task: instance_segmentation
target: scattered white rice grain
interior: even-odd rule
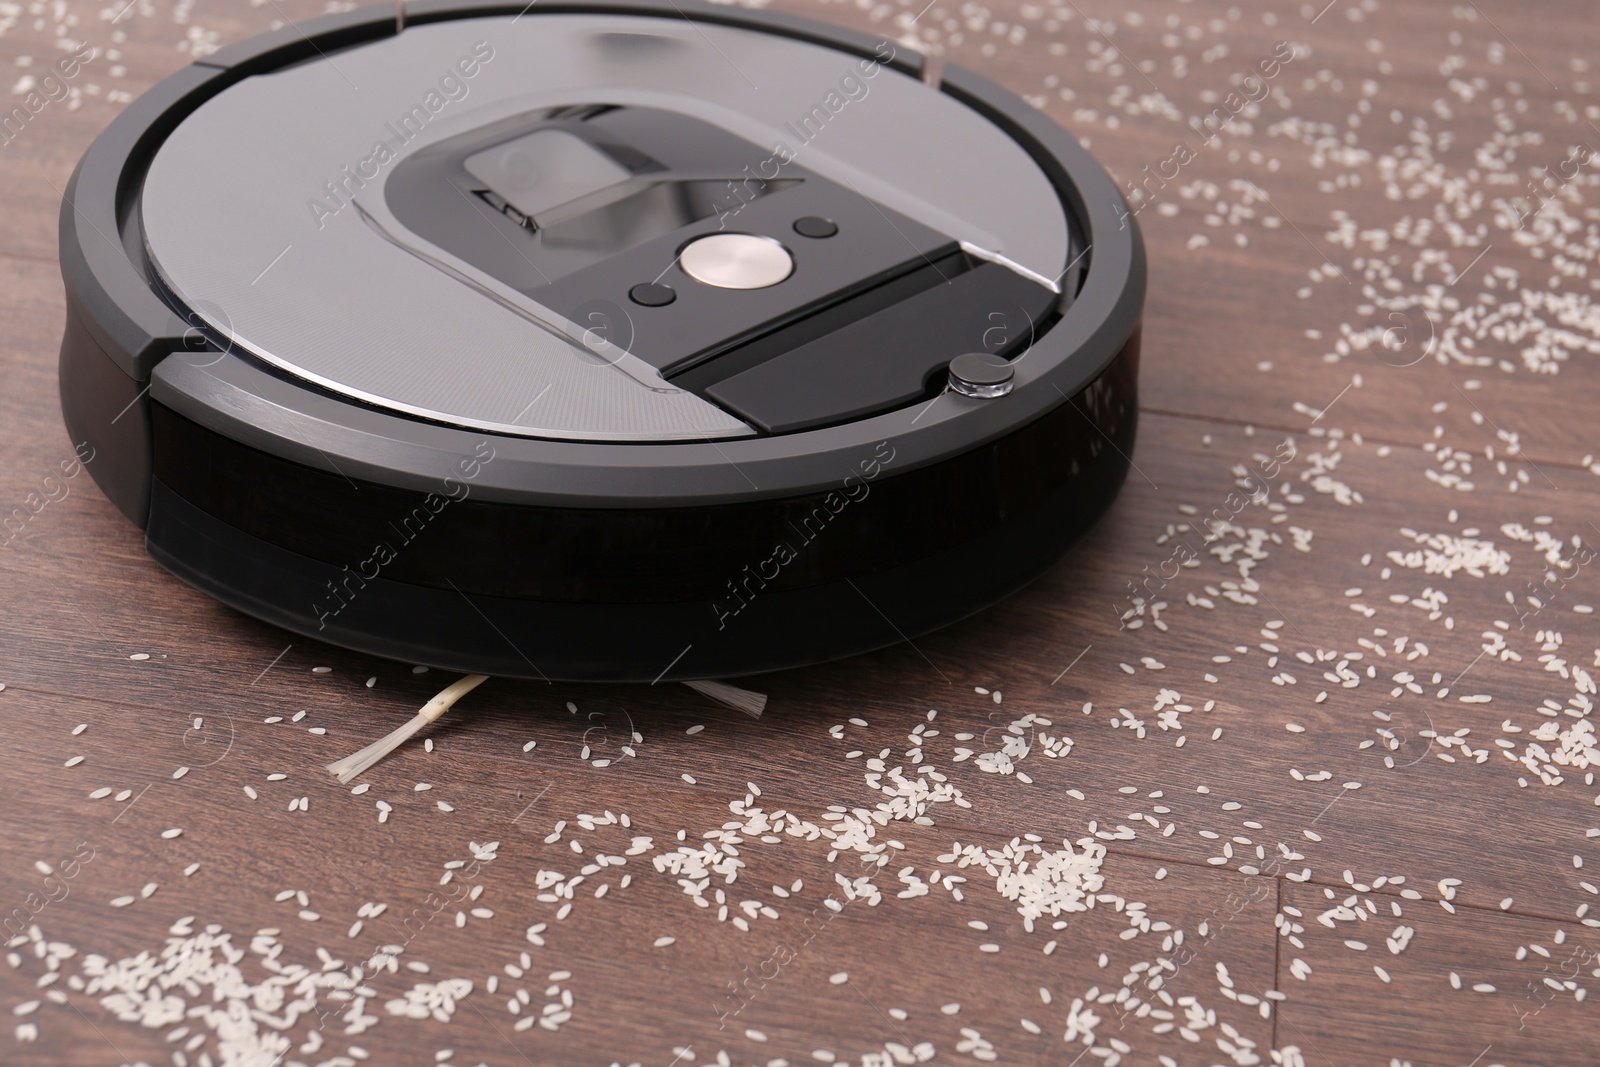
[[[838,985],[845,984],[849,979],[849,973],[841,971],[830,976],[829,980],[831,984]]]
[[[77,736],[83,733],[87,729],[88,723],[80,723],[72,729],[71,734],[73,736]]]
[[[150,659],[150,654],[141,652],[132,654],[127,658],[133,661],[146,661]]]
[[[702,732],[705,728],[704,724],[695,724],[686,729],[685,733],[689,735],[694,735]]]
[[[84,762],[85,756],[79,755],[70,758],[64,762],[64,766],[69,768],[74,767]]]
[[[324,674],[331,673],[332,669],[331,667],[323,666],[313,667],[312,672],[318,674]]]
[[[160,833],[163,839],[175,839],[183,834],[182,828],[171,828]]]
[[[247,785],[242,788],[249,799],[254,800],[258,799],[258,793],[253,787]]]
[[[128,906],[134,903],[136,899],[133,895],[127,895],[114,898],[110,902],[111,906],[120,908]]]

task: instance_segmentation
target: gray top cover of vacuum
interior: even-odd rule
[[[148,253],[163,284],[223,342],[315,385],[376,407],[455,426],[508,434],[585,441],[640,442],[734,438],[755,432],[742,419],[665,380],[657,367],[412,232],[388,208],[385,186],[408,157],[453,138],[540,109],[600,104],[675,111],[792,158],[795,164],[961,242],[968,250],[1049,283],[1069,256],[1070,227],[1057,192],[1021,145],[975,111],[896,69],[792,38],[684,19],[550,14],[518,20],[466,19],[409,27],[404,34],[240,81],[203,104],[173,130],[149,168],[141,205]],[[531,218],[631,179],[616,163],[550,130],[475,153],[465,167],[486,182],[513,177],[510,205]]]

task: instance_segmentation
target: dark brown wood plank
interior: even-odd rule
[[[1296,966],[1303,979],[1286,973],[1278,1041],[1298,1046],[1307,1064],[1375,1062],[1377,1051],[1417,1063],[1578,1065],[1593,1063],[1600,1052],[1600,1035],[1592,1022],[1593,1007],[1576,996],[1574,987],[1593,983],[1600,953],[1596,930],[1572,922],[1550,923],[1466,907],[1452,915],[1438,906],[1363,895],[1347,888],[1330,899],[1322,892],[1292,887],[1285,894],[1286,917],[1306,947],[1280,946],[1286,969]],[[1330,929],[1317,918],[1344,907]],[[1401,1005],[1426,1005],[1426,1010],[1396,1010]],[[1367,914],[1365,921],[1352,917],[1358,908]],[[1364,907],[1370,898],[1377,912]]]

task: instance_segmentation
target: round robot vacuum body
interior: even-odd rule
[[[145,530],[149,553],[175,575],[237,609],[295,632],[385,657],[471,672],[566,680],[645,681],[737,676],[843,657],[917,636],[992,604],[1051,567],[1109,506],[1131,462],[1145,269],[1140,236],[1114,183],[1071,137],[1008,92],[954,66],[938,71],[903,46],[781,16],[667,0],[528,4],[423,1],[336,15],[234,45],[176,74],[133,103],[89,149],[67,190],[60,226],[68,315],[60,362],[64,419],[106,495]]]

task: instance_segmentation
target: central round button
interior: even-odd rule
[[[705,236],[694,241],[685,248],[679,261],[684,272],[699,282],[722,288],[747,290],[769,287],[785,280],[793,272],[793,260],[787,250],[775,240],[760,236],[724,233]]]

